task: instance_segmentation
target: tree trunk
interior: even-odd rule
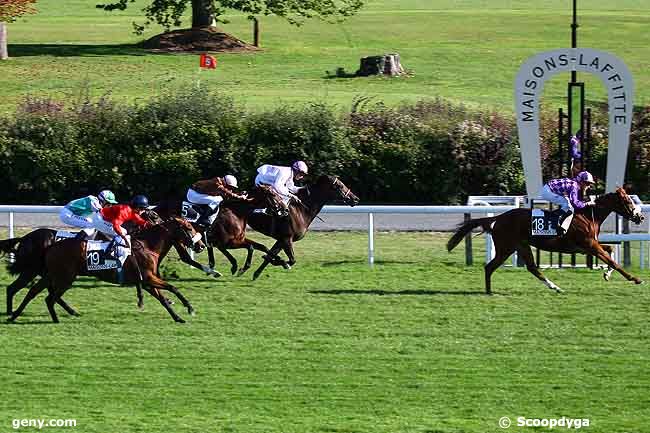
[[[4,60],[8,59],[7,40],[7,36],[6,23],[4,22],[0,22],[0,60]]]
[[[257,18],[253,18],[254,25],[254,29],[253,34],[254,32],[254,40],[253,44],[255,47],[259,47],[259,38],[260,34],[259,29],[259,21]]]
[[[192,27],[206,27],[215,25],[215,20],[212,14],[209,9],[210,4],[210,0],[192,0]]]

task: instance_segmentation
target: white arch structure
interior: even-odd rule
[[[609,134],[606,187],[607,192],[614,191],[617,186],[623,185],[629,144],[629,136],[632,122],[634,85],[632,76],[626,65],[618,58],[610,53],[588,48],[566,48],[543,52],[531,57],[521,67],[515,79],[515,110],[528,196],[532,198],[539,197],[543,183],[542,176],[539,135],[539,102],[546,80],[559,73],[575,71],[597,75],[608,91]]]

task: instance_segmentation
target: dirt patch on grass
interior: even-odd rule
[[[147,40],[143,44],[143,48],[156,52],[180,53],[191,52],[250,52],[259,51],[260,49],[214,27],[198,28],[175,30],[157,35]]]

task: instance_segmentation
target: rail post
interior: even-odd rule
[[[374,216],[372,212],[368,212],[368,263],[370,267],[374,266]]]
[[[465,240],[465,253],[466,265],[469,266],[473,265],[473,261],[472,240],[472,234],[471,232],[466,235]],[[464,213],[464,221],[467,223],[471,218],[471,213]]]

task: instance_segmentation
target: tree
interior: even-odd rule
[[[36,9],[32,6],[37,0],[0,0],[0,60],[5,60],[8,58],[7,41],[7,36],[6,23],[14,21],[21,16],[30,13],[36,13]]]
[[[213,26],[218,22],[226,23],[227,21],[221,18],[227,9],[233,9],[248,14],[249,19],[256,20],[258,16],[276,15],[285,18],[292,24],[299,25],[306,19],[316,17],[329,21],[336,21],[352,15],[358,11],[363,5],[363,0],[151,0],[150,4],[143,9],[146,19],[144,25],[133,24],[137,33],[141,34],[147,26],[154,22],[162,26],[167,30],[173,26],[181,26],[181,19],[188,6],[191,5],[192,17],[192,27],[200,27]],[[113,3],[96,5],[105,10],[123,10],[136,0],[118,0]]]

